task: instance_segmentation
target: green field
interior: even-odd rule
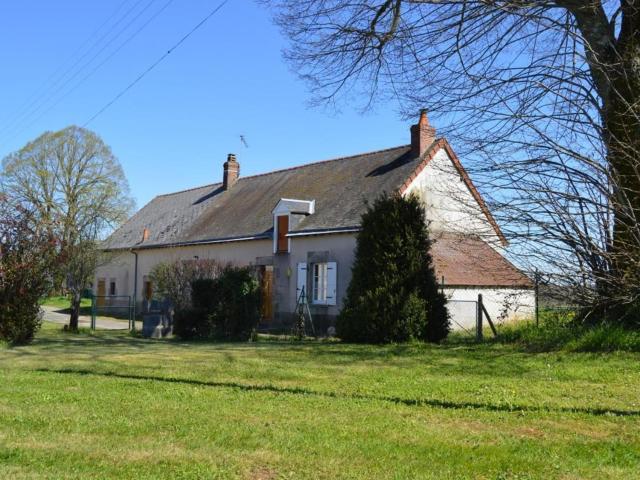
[[[263,342],[243,344],[213,344],[142,340],[123,333],[67,334],[47,323],[32,346],[0,349],[0,478],[230,478],[253,479],[299,478],[444,479],[475,478],[499,479],[548,478],[638,478],[640,467],[640,355],[636,353],[587,354],[583,353],[524,353],[505,345],[463,346],[355,346],[336,343],[307,343]]]

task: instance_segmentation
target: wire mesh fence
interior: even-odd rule
[[[475,339],[477,335],[478,305],[478,302],[473,300],[454,300],[452,299],[447,302],[447,307],[449,311],[451,322],[451,330],[458,336],[471,338]]]
[[[91,310],[91,329],[107,329],[112,330],[123,329],[127,329],[131,330],[135,328],[134,309],[134,305],[131,296],[93,296]]]

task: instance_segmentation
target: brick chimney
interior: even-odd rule
[[[239,176],[240,166],[236,159],[235,154],[228,154],[227,160],[224,164],[223,181],[223,189],[228,190],[235,184]]]
[[[411,152],[413,156],[421,156],[429,147],[435,139],[436,129],[430,126],[426,109],[421,109],[420,116],[418,123],[411,126],[410,130],[411,132]]]

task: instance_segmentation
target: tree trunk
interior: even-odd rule
[[[71,311],[70,316],[69,327],[70,331],[74,332],[78,332],[81,298],[80,292],[74,292],[73,295],[71,305]]]
[[[640,24],[640,14],[634,14],[633,23],[628,25],[623,22],[621,38],[617,46],[618,63],[609,70],[612,87],[608,105],[605,105],[605,140],[607,144],[607,155],[615,188],[613,195],[613,211],[614,215],[613,238],[611,249],[613,269],[613,287],[623,295],[636,285],[640,277],[640,91]],[[626,22],[632,21],[627,14]]]

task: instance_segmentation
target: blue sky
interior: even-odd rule
[[[243,176],[324,159],[409,143],[409,125],[397,114],[397,104],[382,105],[362,116],[354,106],[342,105],[339,113],[308,107],[309,91],[280,57],[285,40],[273,23],[269,12],[251,0],[232,0],[116,103],[88,125],[110,145],[123,166],[139,208],[155,195],[220,181],[226,153],[237,153]],[[0,78],[0,158],[16,150],[45,130],[56,130],[72,124],[82,125],[199,22],[219,3],[211,0],[55,0],[24,0],[0,3],[0,60],[4,73]],[[90,76],[82,80],[147,22],[147,26]],[[246,137],[249,149],[241,145],[240,134]]]

